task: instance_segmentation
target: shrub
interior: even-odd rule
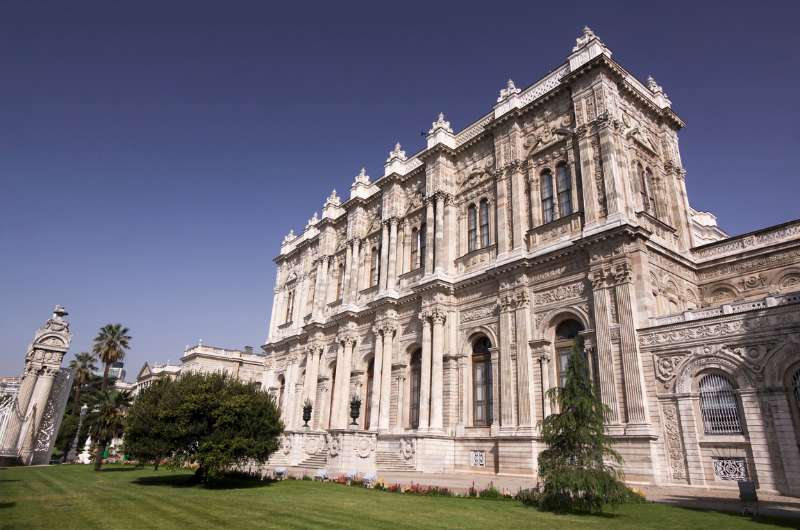
[[[485,489],[479,491],[478,494],[479,498],[483,499],[496,500],[501,499],[503,496],[500,491],[495,488],[493,484],[490,481],[489,487]]]
[[[514,499],[520,502],[525,505],[530,506],[538,506],[539,502],[540,492],[537,486],[537,488],[520,489],[514,497]]]

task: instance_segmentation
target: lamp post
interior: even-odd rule
[[[74,462],[77,457],[77,449],[78,443],[83,421],[88,411],[88,407],[85,403],[80,407],[79,421],[77,429],[70,449],[67,455],[66,461],[70,462]]]

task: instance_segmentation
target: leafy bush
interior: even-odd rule
[[[534,488],[520,489],[514,497],[514,499],[520,502],[525,505],[530,506],[538,506],[541,493],[538,487]]]
[[[482,499],[497,500],[503,498],[501,492],[494,487],[493,483],[490,482],[489,487],[478,492],[478,497]]]

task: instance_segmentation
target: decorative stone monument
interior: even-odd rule
[[[19,391],[13,403],[9,404],[9,417],[4,430],[0,435],[0,462],[8,464],[38,465],[48,463],[63,415],[73,376],[70,370],[61,368],[62,360],[69,347],[72,337],[66,317],[68,313],[62,306],[57,305],[51,318],[37,330],[26,354],[24,371]]]

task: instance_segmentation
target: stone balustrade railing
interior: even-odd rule
[[[724,304],[718,307],[709,308],[685,311],[683,313],[649,318],[650,326],[660,326],[697,320],[731,314],[734,314],[771,307],[800,303],[800,292],[794,292],[781,295],[768,296],[762,299],[731,304]]]

